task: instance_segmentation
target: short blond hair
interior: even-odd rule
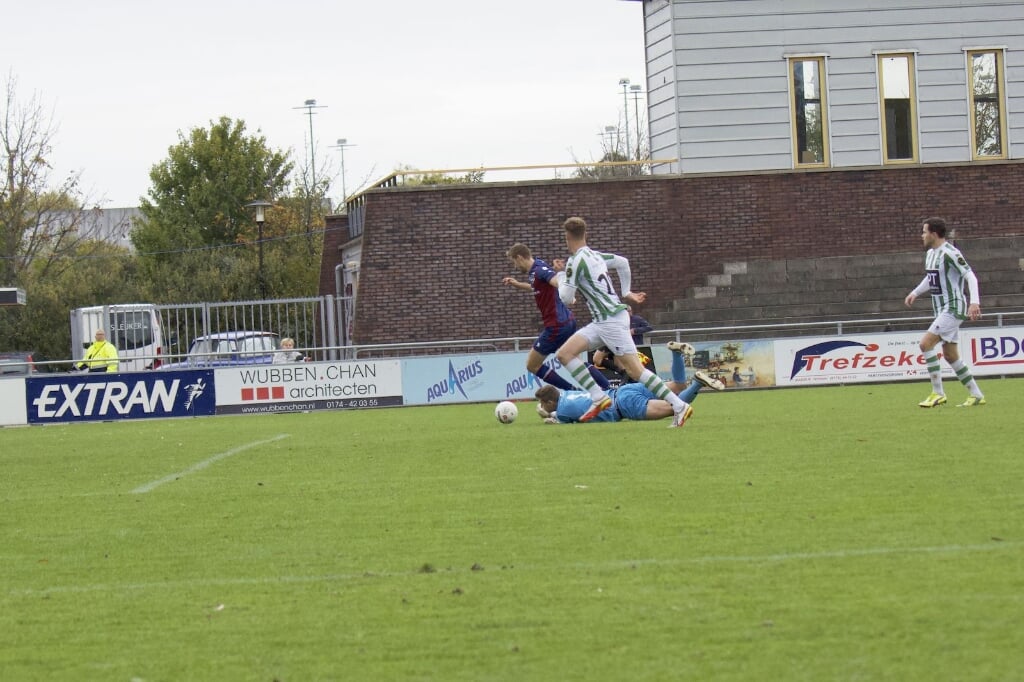
[[[583,218],[574,216],[567,219],[563,224],[564,230],[575,239],[582,239],[586,236],[587,227]]]

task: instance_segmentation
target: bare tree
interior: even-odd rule
[[[612,178],[644,175],[650,173],[649,154],[649,146],[646,140],[638,140],[635,149],[635,159],[624,152],[624,129],[621,124],[617,126],[609,126],[600,134],[602,155],[600,159],[591,166],[582,166],[575,171],[575,177],[586,178]],[[587,163],[578,159],[573,155],[575,163]]]
[[[35,276],[43,277],[53,271],[62,257],[76,250],[88,235],[81,229],[86,216],[85,203],[79,190],[80,175],[75,173],[55,184],[51,184],[50,174],[52,169],[49,161],[55,129],[51,117],[47,115],[38,96],[34,95],[27,101],[19,101],[16,80],[10,73],[3,85],[3,98],[0,102],[0,149],[3,172],[0,178],[0,283],[6,286],[22,283],[26,269],[33,264]]]

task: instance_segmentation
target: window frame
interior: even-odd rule
[[[897,165],[916,164],[920,162],[920,129],[918,117],[918,99],[916,69],[916,50],[892,50],[875,52],[878,93],[880,137],[880,156],[883,165]],[[887,112],[885,93],[884,62],[885,58],[907,58],[907,71],[909,94],[909,111],[908,115],[910,124],[909,138],[911,146],[911,157],[890,159],[888,155],[889,143],[889,135],[886,117]]]
[[[969,140],[972,161],[1009,159],[1008,152],[1009,143],[1008,136],[1006,88],[1005,79],[1005,47],[973,47],[964,49],[965,60],[969,126]],[[976,100],[974,90],[974,80],[973,57],[980,54],[994,54],[996,62],[996,83],[997,91],[995,99],[999,114],[999,132],[1001,144],[1001,153],[997,155],[979,154],[977,134]]]
[[[785,56],[787,76],[791,135],[791,145],[792,161],[794,169],[813,168],[827,168],[831,166],[830,127],[829,123],[828,104],[827,72],[828,54],[795,54]],[[819,104],[821,111],[821,129],[822,161],[801,162],[801,151],[799,147],[801,132],[798,123],[797,91],[794,70],[795,64],[804,62],[816,62],[818,70]]]

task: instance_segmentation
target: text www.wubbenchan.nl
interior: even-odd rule
[[[268,404],[250,405],[241,407],[241,413],[246,414],[271,413],[301,411],[307,411],[317,409],[316,403],[272,403]]]

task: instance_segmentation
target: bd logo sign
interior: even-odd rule
[[[1019,338],[1011,335],[995,337],[985,336],[974,338],[972,346],[976,365],[1005,365],[1024,364],[1024,337]]]

